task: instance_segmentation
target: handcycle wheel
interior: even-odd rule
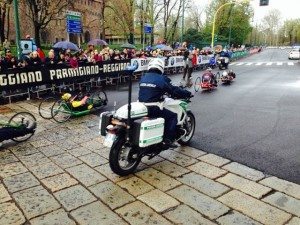
[[[221,78],[220,72],[217,72],[215,76],[217,81],[217,83],[219,83]]]
[[[51,111],[51,115],[52,117],[56,122],[61,123],[65,122],[70,119],[72,112],[72,111],[66,102],[62,100],[57,100],[52,106]]]
[[[47,119],[52,119],[52,117],[51,110],[53,105],[57,99],[54,97],[48,97],[43,100],[42,101],[39,105],[38,110],[39,110],[39,114],[42,118]]]
[[[105,91],[97,91],[91,95],[90,100],[91,98],[91,103],[92,103],[94,107],[98,107],[102,106],[107,105],[108,99],[107,100],[107,95]]]
[[[201,78],[199,77],[197,77],[195,81],[194,88],[196,92],[198,92],[200,88],[201,82]]]
[[[27,112],[21,112],[17,113],[9,119],[9,126],[10,126],[16,129],[20,129],[25,128],[32,129],[33,132],[28,133],[23,136],[13,138],[11,139],[17,142],[22,142],[27,140],[32,136],[33,136],[36,126],[36,119],[31,113]]]

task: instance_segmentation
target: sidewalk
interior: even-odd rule
[[[112,173],[109,167],[108,160],[109,150],[103,147],[98,132],[98,116],[91,115],[75,118],[64,124],[60,124],[42,119],[38,114],[37,109],[38,102],[29,101],[7,105],[7,113],[0,113],[0,119],[4,117],[8,118],[16,112],[26,110],[34,113],[38,121],[38,129],[36,134],[25,143],[18,144],[7,142],[0,149],[0,225],[23,224],[42,225],[113,225],[134,224],[138,225],[149,224],[158,225],[179,224],[190,225],[194,224],[255,225],[260,224],[279,225],[283,224],[294,225],[300,225],[300,185],[283,180],[209,153],[188,147],[165,151],[151,160],[143,159],[136,173],[127,177],[120,177]]]

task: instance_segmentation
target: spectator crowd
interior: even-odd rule
[[[12,53],[7,44],[4,49],[6,55],[1,55],[0,62],[0,67],[3,72],[8,69],[29,67],[46,66],[50,66],[54,65],[63,64],[67,65],[73,68],[77,67],[83,63],[96,63],[104,61],[109,61],[122,60],[136,58],[160,57],[183,56],[185,52],[189,50],[184,46],[171,51],[165,51],[160,49],[150,50],[122,49],[124,50],[112,49],[106,46],[101,50],[96,49],[93,45],[88,46],[87,50],[82,50],[74,52],[69,49],[64,50],[60,49],[50,49],[46,55],[39,49],[30,53],[29,55],[23,55],[19,61]],[[200,55],[198,54],[207,55],[212,53],[208,50],[200,50],[195,48],[189,52],[195,55]]]

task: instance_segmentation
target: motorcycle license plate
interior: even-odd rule
[[[104,140],[103,145],[106,147],[111,148],[114,141],[116,139],[116,135],[111,133],[107,133]]]

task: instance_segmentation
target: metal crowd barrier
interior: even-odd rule
[[[127,82],[128,76],[121,72],[116,75],[109,75],[104,78],[99,76],[100,77],[95,77],[79,82],[71,82],[67,83],[63,82],[59,85],[45,85],[38,86],[31,88],[18,89],[13,91],[0,91],[0,97],[5,98],[3,99],[8,99],[9,104],[11,104],[13,98],[20,96],[26,96],[26,99],[31,99],[36,96],[36,98],[40,98],[42,94],[48,91],[53,91],[54,86],[57,88],[59,93],[61,93],[65,87],[70,87],[74,90],[81,90],[82,86],[87,84],[93,87],[100,87],[103,85],[101,84],[115,86],[117,87],[122,84]],[[180,63],[176,64],[175,62],[174,66],[167,66],[165,69],[165,73],[169,75],[174,74],[178,74],[183,72],[183,67]],[[231,60],[233,61],[237,60],[241,58],[249,55],[249,51],[243,51],[239,52],[233,52]],[[139,80],[146,70],[147,66],[144,65],[140,67],[139,71],[134,73],[134,80]],[[208,67],[209,63],[199,63],[193,70],[204,70]],[[134,61],[140,61],[144,59],[134,59],[130,61],[132,65]]]

